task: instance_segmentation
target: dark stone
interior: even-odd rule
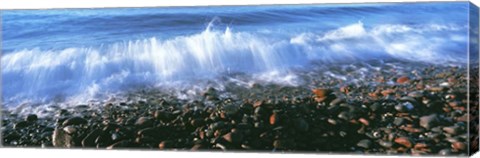
[[[85,147],[93,147],[97,144],[95,144],[95,140],[102,132],[103,131],[99,129],[95,129],[88,134],[86,136],[81,142],[82,146]]]
[[[67,119],[64,121],[63,121],[62,125],[65,126],[74,125],[78,125],[87,124],[88,122],[87,120],[80,117],[74,117]]]
[[[274,140],[273,143],[273,147],[277,149],[287,149],[288,147],[288,142],[284,140],[280,139],[276,139],[278,140]]]
[[[205,121],[201,118],[196,118],[198,119],[194,119],[190,122],[193,127],[200,127],[205,125]]]
[[[148,127],[150,128],[146,128],[138,131],[137,134],[137,135],[145,137],[146,136],[151,137],[155,137],[159,134],[159,130],[157,128],[153,127]]]
[[[160,148],[158,149],[166,149],[173,148],[174,146],[174,142],[172,141],[167,140],[160,142],[158,147]]]
[[[234,144],[239,144],[243,141],[243,137],[244,137],[242,133],[235,131],[228,133],[223,136],[224,139],[228,142]]]
[[[21,121],[17,123],[16,123],[13,128],[19,130],[17,129],[21,129],[29,126],[31,124],[29,122],[25,121]]]
[[[28,115],[25,119],[25,121],[30,122],[34,122],[38,120],[38,116],[34,114],[32,114]]]
[[[294,120],[294,126],[296,130],[303,132],[305,132],[309,130],[309,125],[307,121],[305,119],[301,118],[298,118]]]
[[[114,149],[129,148],[135,147],[135,145],[133,141],[129,139],[130,140],[123,140],[115,143],[107,147],[107,149]]]
[[[372,109],[370,110],[374,112],[379,110],[381,108],[381,104],[377,103],[374,103],[369,106],[369,108]]]

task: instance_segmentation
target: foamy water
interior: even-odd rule
[[[302,69],[307,70],[312,67],[311,61],[326,64],[336,64],[375,59],[394,59],[432,63],[459,63],[466,62],[466,48],[468,43],[466,17],[458,16],[467,3],[432,3],[432,5],[425,4],[402,4],[379,6],[316,6],[248,7],[238,10],[233,7],[205,8],[151,9],[126,9],[113,9],[102,12],[94,10],[10,11],[3,15],[4,46],[1,62],[3,80],[2,86],[4,106],[16,106],[25,101],[36,102],[48,102],[54,99],[83,101],[101,94],[115,94],[133,87],[177,86],[195,85],[194,80],[205,79],[215,80],[225,74],[244,73],[252,75],[252,81],[237,81],[238,84],[249,85],[257,81],[299,86],[301,82],[292,69]],[[402,9],[418,10],[416,14],[407,13]],[[430,8],[429,12],[420,9]],[[342,18],[335,21],[336,16]]]

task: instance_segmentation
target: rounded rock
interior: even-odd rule
[[[65,126],[74,125],[78,125],[87,124],[88,122],[87,120],[80,117],[74,117],[67,119],[64,121],[63,121],[62,125]]]
[[[28,115],[25,119],[25,121],[30,122],[34,122],[38,120],[38,116],[34,114],[32,114]]]
[[[365,149],[369,149],[372,145],[372,142],[368,139],[364,139],[360,141],[357,143],[358,148],[359,147],[361,147]]]
[[[398,138],[397,138],[393,141],[396,143],[408,148],[412,148],[413,144],[410,138],[406,137],[400,137]]]

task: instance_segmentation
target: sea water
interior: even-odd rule
[[[440,3],[384,3],[327,5],[323,4],[305,5],[230,6],[212,7],[173,7],[139,8],[73,9],[24,10],[5,10],[1,11],[2,21],[2,53],[1,57],[2,97],[4,106],[17,106],[25,101],[36,102],[47,102],[60,96],[66,100],[80,95],[82,99],[94,97],[98,94],[120,92],[130,88],[163,86],[178,83],[186,84],[199,79],[213,80],[222,75],[234,73],[245,73],[254,75],[260,80],[296,85],[296,76],[291,69],[307,69],[312,67],[312,61],[328,65],[375,59],[392,59],[439,64],[449,63],[460,64],[466,62],[468,41],[468,2],[442,2]]]

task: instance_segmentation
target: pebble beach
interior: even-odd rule
[[[99,149],[224,151],[314,153],[382,154],[405,155],[447,155],[466,156],[469,146],[469,119],[476,119],[468,111],[468,79],[466,66],[458,65],[420,63],[399,61],[379,61],[375,61],[338,64],[318,64],[314,69],[294,72],[302,82],[296,86],[265,82],[249,82],[249,84],[238,84],[252,79],[248,74],[232,74],[230,79],[219,79],[222,86],[206,86],[186,99],[166,89],[158,88],[139,89],[106,100],[87,101],[83,104],[65,106],[61,103],[50,103],[35,113],[19,112],[28,106],[2,109],[2,143],[6,147],[63,148],[88,148]],[[471,124],[471,129],[478,128],[478,124]],[[478,66],[471,70],[478,72]]]

